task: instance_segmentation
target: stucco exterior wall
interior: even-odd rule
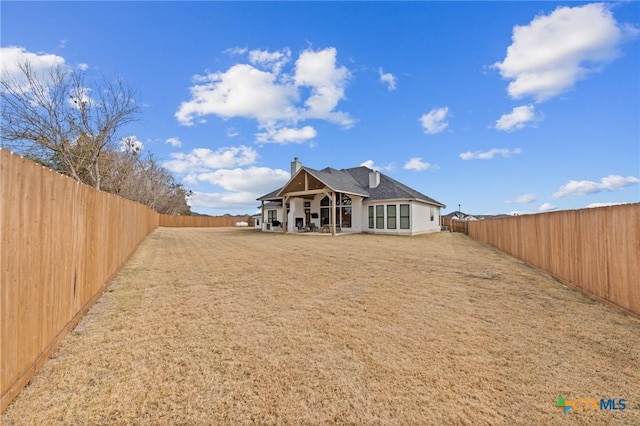
[[[412,200],[383,200],[385,201],[365,203],[362,207],[362,218],[361,222],[362,228],[362,232],[377,234],[400,235],[415,235],[440,231],[440,209],[439,207]],[[400,229],[400,204],[408,204],[410,213],[409,221],[410,225],[409,229]],[[387,205],[396,205],[396,229],[388,229]],[[384,228],[376,228],[375,209],[378,205],[384,205]],[[369,218],[368,207],[374,205],[374,227],[369,229]],[[434,218],[431,222],[431,208],[434,208]]]

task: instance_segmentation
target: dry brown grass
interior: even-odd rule
[[[640,320],[593,301],[537,271],[459,234],[445,233],[415,237],[348,235],[338,237],[270,234],[234,229],[160,228],[145,241],[100,300],[1,417],[3,424],[329,424],[640,424]],[[559,413],[553,406],[560,394],[567,398],[626,398],[628,406],[624,412]]]

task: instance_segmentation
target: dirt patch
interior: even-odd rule
[[[594,301],[539,272],[459,234],[444,233],[413,237],[360,235],[328,236],[271,234],[227,228],[160,228],[148,237],[103,296],[1,417],[2,424],[208,424],[231,423],[290,424],[558,424],[640,424],[640,320]],[[575,412],[563,414],[554,407],[559,395],[569,400],[580,398],[625,398],[625,411]]]

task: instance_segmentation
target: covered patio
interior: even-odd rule
[[[349,233],[353,227],[353,197],[363,197],[367,194],[359,194],[355,191],[346,192],[344,186],[337,186],[341,191],[321,180],[306,169],[300,169],[284,187],[260,198],[262,215],[262,220],[265,225],[262,230],[274,232],[289,232],[337,235],[343,233]]]

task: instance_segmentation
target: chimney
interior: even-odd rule
[[[291,162],[291,177],[293,177],[295,173],[296,173],[301,169],[302,165],[297,156],[296,158],[295,156],[294,161]]]
[[[380,181],[380,173],[379,171],[371,170],[369,173],[369,187],[371,188],[375,188],[379,185]]]

